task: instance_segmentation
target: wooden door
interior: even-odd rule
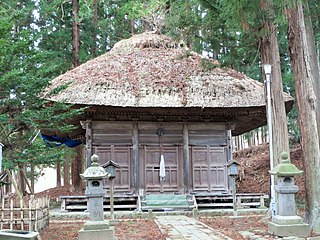
[[[120,168],[116,169],[115,187],[115,191],[118,192],[127,192],[131,191],[132,174],[131,169],[131,162],[132,148],[129,146],[116,146],[112,145],[108,147],[97,147],[95,148],[95,152],[100,158],[100,163],[101,165],[105,163],[110,160],[112,160],[116,163],[120,165]],[[109,189],[110,183],[110,182],[107,178],[105,182],[105,187]]]
[[[147,192],[160,192],[169,191],[173,192],[175,191],[179,191],[181,187],[181,178],[182,174],[180,172],[182,168],[180,167],[182,159],[181,147],[175,146],[169,146],[161,148],[161,152],[164,156],[165,166],[165,174],[166,176],[164,181],[160,182],[160,175],[159,177],[160,169],[160,148],[156,146],[144,146],[143,153],[143,160],[144,178],[145,188]]]
[[[221,192],[226,191],[228,187],[227,185],[226,162],[227,164],[226,149],[223,147],[199,146],[191,146],[191,153],[193,185],[193,191],[217,191]]]

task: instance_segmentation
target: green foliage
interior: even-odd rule
[[[188,1],[171,1],[170,10],[167,16],[166,23],[164,31],[168,33],[171,36],[178,41],[183,41],[188,47],[197,52],[201,52],[202,50],[201,37],[200,32],[202,27],[201,26],[202,19],[201,18],[201,11],[199,11],[199,4],[194,0]]]
[[[66,63],[65,52],[67,48],[72,49],[70,43],[65,44],[68,34],[63,35],[61,30],[65,30],[63,24],[69,15],[64,11],[67,3],[63,1],[54,1],[48,2],[42,1],[37,4],[33,1],[4,1],[0,8],[0,106],[0,140],[4,145],[4,166],[10,168],[24,162],[45,163],[55,161],[63,153],[54,149],[48,150],[42,140],[34,141],[31,145],[29,139],[36,129],[43,127],[68,131],[74,127],[67,120],[82,113],[82,110],[74,110],[65,104],[53,104],[47,108],[43,108],[45,101],[38,96],[48,84],[49,80],[67,70],[70,65]],[[61,13],[59,20],[53,17],[57,15]],[[39,18],[34,14],[38,12],[40,14]]]

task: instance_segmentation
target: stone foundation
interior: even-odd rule
[[[114,227],[109,227],[109,229],[97,230],[87,230],[81,229],[79,232],[79,240],[116,240],[115,235]]]
[[[271,222],[268,223],[268,232],[271,234],[278,236],[284,237],[289,236],[302,237],[306,237],[308,236],[310,232],[310,228],[308,224],[304,223],[302,218],[298,216],[282,216],[276,215]]]
[[[115,240],[115,234],[114,227],[110,227],[109,222],[107,221],[87,221],[84,226],[79,232],[79,240]]]

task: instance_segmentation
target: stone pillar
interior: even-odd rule
[[[310,229],[308,224],[304,223],[302,218],[296,215],[297,209],[296,210],[295,195],[299,189],[294,183],[294,176],[302,173],[296,166],[290,163],[289,154],[286,152],[282,152],[280,158],[281,156],[281,162],[269,173],[273,175],[277,175],[278,179],[278,183],[275,187],[275,192],[277,193],[276,206],[276,214],[268,224],[268,229],[269,233],[279,236],[284,237],[289,236],[302,237],[306,237],[309,235]]]
[[[294,178],[292,177],[279,177],[278,182],[278,183],[275,187],[275,192],[278,193],[277,210],[277,214],[279,214],[275,216],[295,216],[297,211],[296,207],[295,198],[295,194],[298,192],[299,188],[298,186],[294,185]]]
[[[89,214],[89,220],[85,223],[83,228],[79,232],[79,240],[115,240],[115,235],[114,228],[109,226],[109,222],[104,220],[103,209],[103,198],[105,194],[105,191],[103,187],[103,179],[107,177],[108,173],[98,164],[100,158],[96,155],[91,156],[91,166],[87,168],[83,174],[80,174],[81,178],[85,179],[87,182],[86,192],[85,193],[87,197],[88,205],[87,203]]]

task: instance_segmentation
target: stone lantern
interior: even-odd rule
[[[294,176],[301,175],[304,171],[299,170],[296,166],[290,163],[289,154],[286,152],[282,152],[280,157],[281,159],[280,163],[274,169],[270,171],[270,174],[277,176],[278,182],[274,189],[277,194],[276,205],[276,213],[274,217],[273,215],[272,222],[268,222],[268,229],[269,233],[279,236],[287,236],[306,237],[309,235],[310,229],[308,224],[304,223],[302,218],[296,215],[297,209],[296,210],[295,195],[299,189],[294,183]]]
[[[99,239],[107,240],[111,240],[115,239],[114,227],[110,227],[109,222],[104,220],[103,209],[103,198],[105,194],[105,191],[103,187],[103,179],[107,178],[108,174],[99,164],[99,158],[96,154],[91,157],[91,166],[87,168],[83,174],[80,174],[81,178],[87,181],[87,184],[85,193],[87,197],[88,205],[87,203],[89,214],[89,220],[85,223],[83,228],[79,232],[79,240],[101,240]]]

